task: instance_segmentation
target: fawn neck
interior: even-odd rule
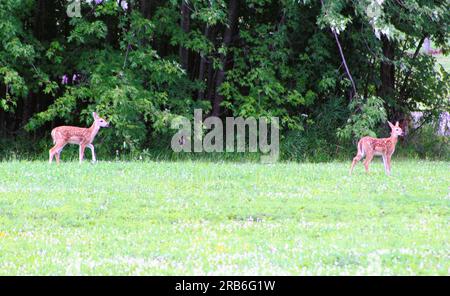
[[[94,122],[88,129],[91,136],[91,140],[93,140],[97,133],[99,132],[100,126],[98,125]]]
[[[398,141],[398,135],[394,133],[391,133],[390,139],[391,137],[392,142],[394,145],[394,147],[397,143]]]

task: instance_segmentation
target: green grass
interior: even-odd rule
[[[393,176],[386,177],[379,160],[373,162],[371,175],[364,174],[362,165],[358,165],[352,178],[347,175],[349,163],[310,164],[282,163],[271,165],[251,163],[174,162],[119,162],[91,164],[64,163],[58,167],[42,162],[0,162],[0,275],[229,275],[233,274],[246,275],[345,275],[404,275],[417,274],[448,275],[450,271],[449,162],[401,161],[393,159]]]

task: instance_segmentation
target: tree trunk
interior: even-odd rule
[[[220,87],[225,79],[225,75],[227,68],[227,62],[230,54],[220,54],[222,68],[217,71],[215,87],[215,94],[213,103],[212,116],[220,116],[220,105],[224,98],[222,94],[220,94]],[[239,0],[231,0],[229,4],[228,17],[228,25],[225,30],[223,41],[223,46],[226,50],[230,46],[234,33],[237,21],[239,2]]]
[[[200,53],[200,61],[198,79],[200,81],[205,82],[205,79],[208,61],[204,54]],[[203,100],[204,98],[206,88],[198,91],[198,98],[199,100]],[[204,35],[208,40],[209,36],[210,29],[208,25],[207,24],[205,27],[204,34]]]
[[[210,63],[208,65],[208,70],[207,89],[207,99],[210,101],[212,101],[214,96],[215,90],[215,83],[216,71],[213,67],[213,65],[214,64]]]
[[[36,37],[39,41],[50,41],[54,39],[57,35],[57,25],[56,14],[55,12],[58,6],[57,1],[39,0],[36,5],[36,9],[34,17],[34,33]]]
[[[411,66],[405,74],[404,79],[402,84],[399,88],[399,101],[403,101],[408,97],[409,93],[407,90],[408,82],[409,79],[412,73],[412,68]],[[427,38],[426,36],[425,36],[420,39],[412,58],[412,60],[415,60],[420,52],[420,50],[424,42]]]
[[[395,85],[395,67],[393,63],[395,52],[394,53],[395,48],[394,44],[383,34],[381,36],[383,56],[383,60],[381,61],[380,74],[381,81],[381,85],[378,93],[381,98],[387,97],[393,97],[394,93]]]
[[[153,2],[155,2],[151,0],[140,0],[140,10],[142,14],[145,18],[150,19],[152,15],[153,10],[152,3]]]
[[[2,109],[0,109],[0,135],[5,136],[6,132],[5,129],[6,131],[5,116],[5,111]]]
[[[336,43],[341,57],[342,62],[346,71],[348,77],[352,85],[352,92],[350,92],[349,97],[351,101],[357,94],[356,84],[355,83],[349,69],[343,50],[341,44],[339,40],[338,34],[332,27],[331,30],[335,38]],[[322,0],[320,2],[323,10],[324,5],[324,1]]]
[[[187,0],[183,0],[181,6],[181,21],[180,25],[183,32],[187,34],[189,32],[190,28],[190,10],[187,3]],[[180,46],[179,51],[180,61],[182,68],[187,70],[189,65],[189,54],[188,49],[187,49],[181,45]]]
[[[21,126],[27,125],[26,124],[31,116],[34,108],[35,103],[34,100],[34,95],[30,92],[27,98],[23,98],[23,105],[21,122]]]

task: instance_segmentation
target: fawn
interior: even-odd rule
[[[381,138],[381,139],[369,137],[364,137],[359,140],[357,147],[357,154],[354,158],[350,170],[350,175],[351,175],[355,165],[359,161],[365,156],[364,164],[366,172],[369,172],[369,165],[372,160],[374,155],[380,155],[382,156],[386,174],[390,176],[391,168],[391,157],[395,150],[396,145],[398,141],[398,136],[403,136],[403,132],[399,125],[398,120],[394,126],[391,122],[388,122],[391,129],[391,136],[388,138]]]
[[[51,148],[49,152],[49,163],[52,163],[53,157],[56,156],[56,161],[59,165],[60,158],[60,154],[66,144],[79,144],[79,159],[80,163],[83,161],[85,148],[89,147],[92,153],[92,161],[96,163],[96,158],[95,154],[94,147],[92,143],[96,135],[101,127],[109,127],[109,123],[104,120],[105,119],[99,117],[95,112],[92,113],[94,120],[94,122],[91,127],[87,128],[83,128],[71,126],[63,126],[57,127],[52,130],[51,135],[53,139],[54,147]]]

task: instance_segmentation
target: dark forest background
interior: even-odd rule
[[[96,111],[111,122],[113,128],[101,131],[95,143],[100,157],[155,158],[175,157],[170,149],[170,140],[175,131],[170,128],[170,121],[179,116],[193,117],[193,109],[202,108],[206,116],[279,117],[281,126],[281,158],[288,160],[327,161],[338,158],[349,158],[354,152],[355,139],[364,135],[387,136],[389,131],[386,120],[399,121],[409,134],[401,142],[403,153],[408,156],[449,159],[448,136],[438,130],[448,122],[450,80],[445,69],[437,63],[435,56],[423,52],[424,42],[430,40],[443,56],[449,52],[449,1],[425,0],[284,0],[225,0],[139,1],[109,0],[81,1],[81,17],[68,17],[67,10],[70,0],[0,0],[0,150],[2,159],[47,157],[47,152],[51,145],[50,132],[53,127],[64,124],[86,126],[92,123],[91,112]]]

